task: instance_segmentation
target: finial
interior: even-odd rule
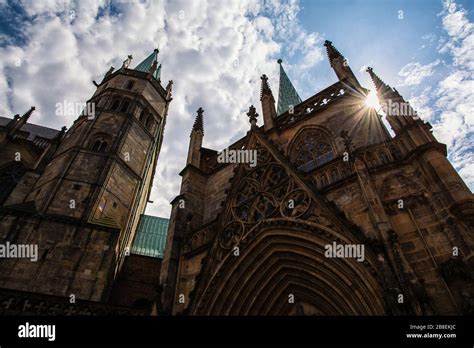
[[[31,109],[26,112],[25,113],[21,118],[26,122],[29,118],[35,109],[36,109],[35,106],[31,106],[30,108]]]
[[[258,114],[256,111],[256,108],[252,105],[251,105],[247,114],[248,118],[249,116],[249,121],[251,125],[252,129],[254,127],[256,127],[256,125]]]
[[[115,69],[112,65],[106,74],[106,76],[110,75],[114,70]]]
[[[277,63],[281,65],[282,63],[282,59],[278,59],[277,62]]]
[[[166,97],[169,102],[172,98],[172,88],[173,82],[174,81],[170,80],[169,81],[165,89],[166,89],[166,95],[167,95]]]
[[[268,95],[272,97],[273,99],[273,95],[271,90],[268,84],[268,78],[265,73],[261,77],[262,82],[261,87],[260,101],[261,100],[262,100],[264,95]]]
[[[380,93],[383,89],[388,88],[389,88],[389,86],[385,84],[381,78],[375,73],[371,67],[368,67],[366,70],[369,74],[373,83],[374,83],[377,93]]]
[[[132,55],[128,55],[127,58],[128,59],[125,59],[123,63],[122,68],[128,68],[128,67],[130,64],[133,58],[133,56]]]
[[[202,115],[204,111],[202,108],[203,107],[199,107],[197,111],[198,116],[202,117]]]
[[[61,140],[67,129],[67,127],[63,126],[59,132],[54,136],[53,141],[58,142]]]
[[[29,118],[35,109],[35,107],[33,106],[21,116],[17,115],[19,114],[14,115],[14,119],[10,121],[7,125],[7,128],[10,129],[8,133],[9,136],[13,135],[13,134],[25,124],[26,124]]]
[[[327,40],[326,39],[324,45],[326,48],[328,57],[332,67],[333,65],[333,59],[338,58],[340,58],[345,59],[341,53],[333,46],[331,41]]]
[[[195,121],[193,125],[192,131],[201,131],[204,135],[203,122],[203,115],[204,109],[203,111],[202,107],[199,107],[198,111],[197,109],[197,115],[195,119]]]

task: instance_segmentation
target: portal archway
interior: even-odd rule
[[[244,234],[239,244],[240,254],[236,257],[231,252],[225,256],[210,277],[209,282],[201,289],[197,289],[197,298],[191,309],[192,314],[205,315],[290,315],[296,311],[295,307],[297,303],[305,303],[313,308],[313,312],[322,315],[381,315],[385,313],[382,290],[377,279],[375,254],[365,248],[365,262],[359,262],[355,259],[331,259],[324,257],[325,246],[335,241],[346,244],[357,244],[357,240],[351,236],[345,236],[324,226],[307,221],[271,219],[258,224]],[[294,296],[293,304],[289,299],[289,294]]]

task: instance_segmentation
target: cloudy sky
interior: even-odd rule
[[[323,41],[328,38],[345,56],[362,84],[373,89],[365,68],[370,65],[384,81],[395,87],[414,104],[422,118],[431,122],[438,140],[447,144],[450,160],[470,187],[474,188],[473,134],[474,118],[474,33],[472,1],[410,0],[261,1],[253,0],[198,1],[84,0],[0,0],[0,116],[11,117],[16,113],[23,113],[33,104],[37,108],[30,122],[59,129],[63,125],[70,126],[77,115],[55,116],[55,105],[64,101],[79,103],[89,99],[95,88],[91,81],[100,80],[111,65],[118,69],[128,53],[134,55],[133,67],[159,45],[163,81],[174,80],[174,99],[171,105],[152,195],[153,204],[148,204],[147,213],[167,217],[170,210],[169,202],[179,193],[180,181],[178,173],[185,165],[190,130],[198,107],[205,109],[205,147],[221,149],[244,135],[249,126],[245,111],[254,103],[259,111],[260,74],[268,74],[274,94],[278,94],[278,71],[277,58],[282,58],[287,71],[303,100],[335,82],[336,78],[325,56]]]

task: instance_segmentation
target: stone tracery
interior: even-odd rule
[[[335,157],[332,145],[330,139],[325,133],[318,129],[310,128],[312,129],[304,129],[297,137],[292,146],[290,155],[292,160],[299,170],[308,171],[329,161]]]

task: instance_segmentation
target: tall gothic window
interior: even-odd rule
[[[147,129],[151,131],[152,129],[153,122],[153,118],[152,115],[149,115],[148,119],[146,121],[145,125]]]
[[[106,152],[110,139],[105,135],[99,134],[101,135],[97,135],[91,143],[91,149],[95,151],[102,152]]]
[[[146,120],[147,116],[147,111],[144,107],[141,111],[139,118],[139,119],[140,122],[144,122]]]
[[[109,107],[113,110],[118,110],[118,109],[120,105],[120,99],[115,98],[112,102],[111,107]]]
[[[323,132],[317,129],[308,129],[302,131],[298,136],[292,146],[291,153],[291,158],[298,170],[307,172],[330,161],[335,157],[329,137]]]
[[[121,112],[127,112],[130,105],[130,103],[127,99],[125,100],[124,100],[121,106],[120,111]]]
[[[131,90],[133,87],[135,82],[133,80],[129,80],[126,85],[126,89]]]

